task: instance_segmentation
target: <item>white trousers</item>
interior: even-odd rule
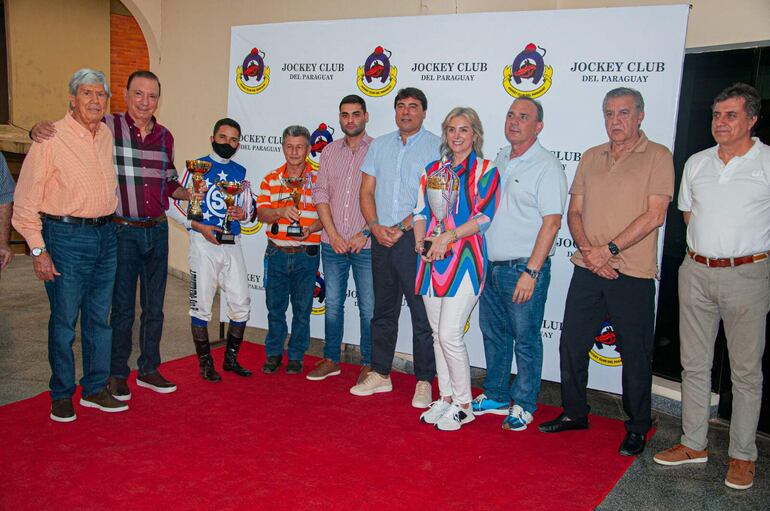
[[[433,333],[436,368],[441,397],[452,397],[453,402],[463,405],[472,401],[470,369],[469,359],[464,339],[465,325],[480,297],[474,295],[470,280],[465,278],[454,297],[443,297],[423,296],[426,311]]]
[[[188,259],[190,270],[190,316],[209,322],[212,315],[211,307],[218,287],[222,289],[222,294],[227,303],[227,314],[230,320],[241,322],[249,320],[250,300],[246,269],[240,243],[240,236],[236,237],[235,244],[214,245],[205,239],[200,233],[190,232],[190,246]]]

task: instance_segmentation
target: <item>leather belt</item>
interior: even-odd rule
[[[45,213],[41,213],[41,218],[64,223],[73,224],[84,226],[102,226],[110,222],[114,215],[110,215],[94,218],[84,218],[72,216],[58,216]]]
[[[517,258],[517,259],[498,261],[490,261],[490,264],[494,266],[507,266],[511,267],[520,264],[526,264],[530,258]]]
[[[311,256],[314,256],[318,254],[318,245],[313,245],[291,246],[292,247],[285,246],[281,246],[275,243],[271,240],[268,240],[268,244],[278,250],[285,253],[291,254],[302,253],[306,253]]]
[[[115,216],[112,219],[113,223],[134,227],[143,228],[149,228],[158,225],[167,221],[167,218],[165,214],[159,216],[154,218],[150,218],[143,220],[131,220],[126,218]]]
[[[687,253],[694,261],[712,268],[716,267],[720,268],[729,267],[734,267],[766,260],[769,256],[767,252],[746,256],[731,258],[710,258],[697,254],[688,248]]]

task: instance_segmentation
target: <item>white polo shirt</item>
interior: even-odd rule
[[[725,165],[719,158],[716,146],[697,153],[690,157],[685,165],[678,201],[678,208],[682,211],[692,213],[687,230],[687,243],[690,249],[703,256],[715,258],[740,257],[770,251],[770,148],[754,137],[754,146],[743,156],[734,157]]]

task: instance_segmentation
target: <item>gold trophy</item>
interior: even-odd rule
[[[234,206],[238,195],[240,195],[244,188],[242,183],[233,181],[221,181],[216,182],[216,186],[222,194],[226,205],[228,209]],[[222,244],[235,244],[235,236],[230,229],[232,220],[228,212],[226,213],[222,231],[216,231],[215,235],[218,241]]]
[[[458,197],[459,187],[459,179],[448,173],[444,173],[428,177],[427,182],[427,196],[430,209],[437,222],[429,236],[435,238],[446,232],[446,227],[444,221],[450,210],[454,207]],[[433,242],[427,239],[423,245],[423,254],[427,254]]]
[[[299,209],[299,205],[303,194],[306,177],[304,176],[292,177],[285,177],[281,178],[283,185],[289,188],[289,196],[292,200],[295,207]],[[294,220],[287,228],[287,236],[292,237],[302,237],[303,235],[299,220]]]
[[[200,160],[186,160],[186,165],[187,171],[192,175],[192,194],[205,193],[205,183],[202,176],[211,168],[212,163]],[[193,196],[190,201],[187,217],[190,220],[203,221],[203,215],[199,199]]]
[[[427,197],[431,211],[437,222],[431,234],[432,237],[437,237],[447,230],[444,221],[450,210],[454,207],[457,200],[459,188],[459,179],[455,178],[446,174],[441,174],[428,177],[427,182]]]

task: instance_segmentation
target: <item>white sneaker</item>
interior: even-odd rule
[[[412,401],[412,407],[422,409],[430,407],[433,400],[432,399],[432,387],[430,382],[424,381],[417,381]]]
[[[502,426],[503,429],[515,431],[522,431],[526,429],[528,424],[530,424],[533,420],[532,414],[526,411],[518,405],[513,405],[510,409],[508,416],[504,420]]]
[[[451,404],[440,397],[438,400],[431,403],[429,409],[421,414],[420,417],[421,422],[435,425],[437,422],[444,414]]]
[[[459,405],[453,402],[446,410],[443,416],[435,424],[436,429],[443,431],[455,431],[460,429],[462,425],[472,422],[475,418],[472,411],[471,407],[463,408]]]
[[[357,396],[369,396],[376,393],[388,392],[392,391],[392,385],[390,377],[381,375],[375,371],[371,371],[361,383],[355,385],[350,389],[350,393]]]

